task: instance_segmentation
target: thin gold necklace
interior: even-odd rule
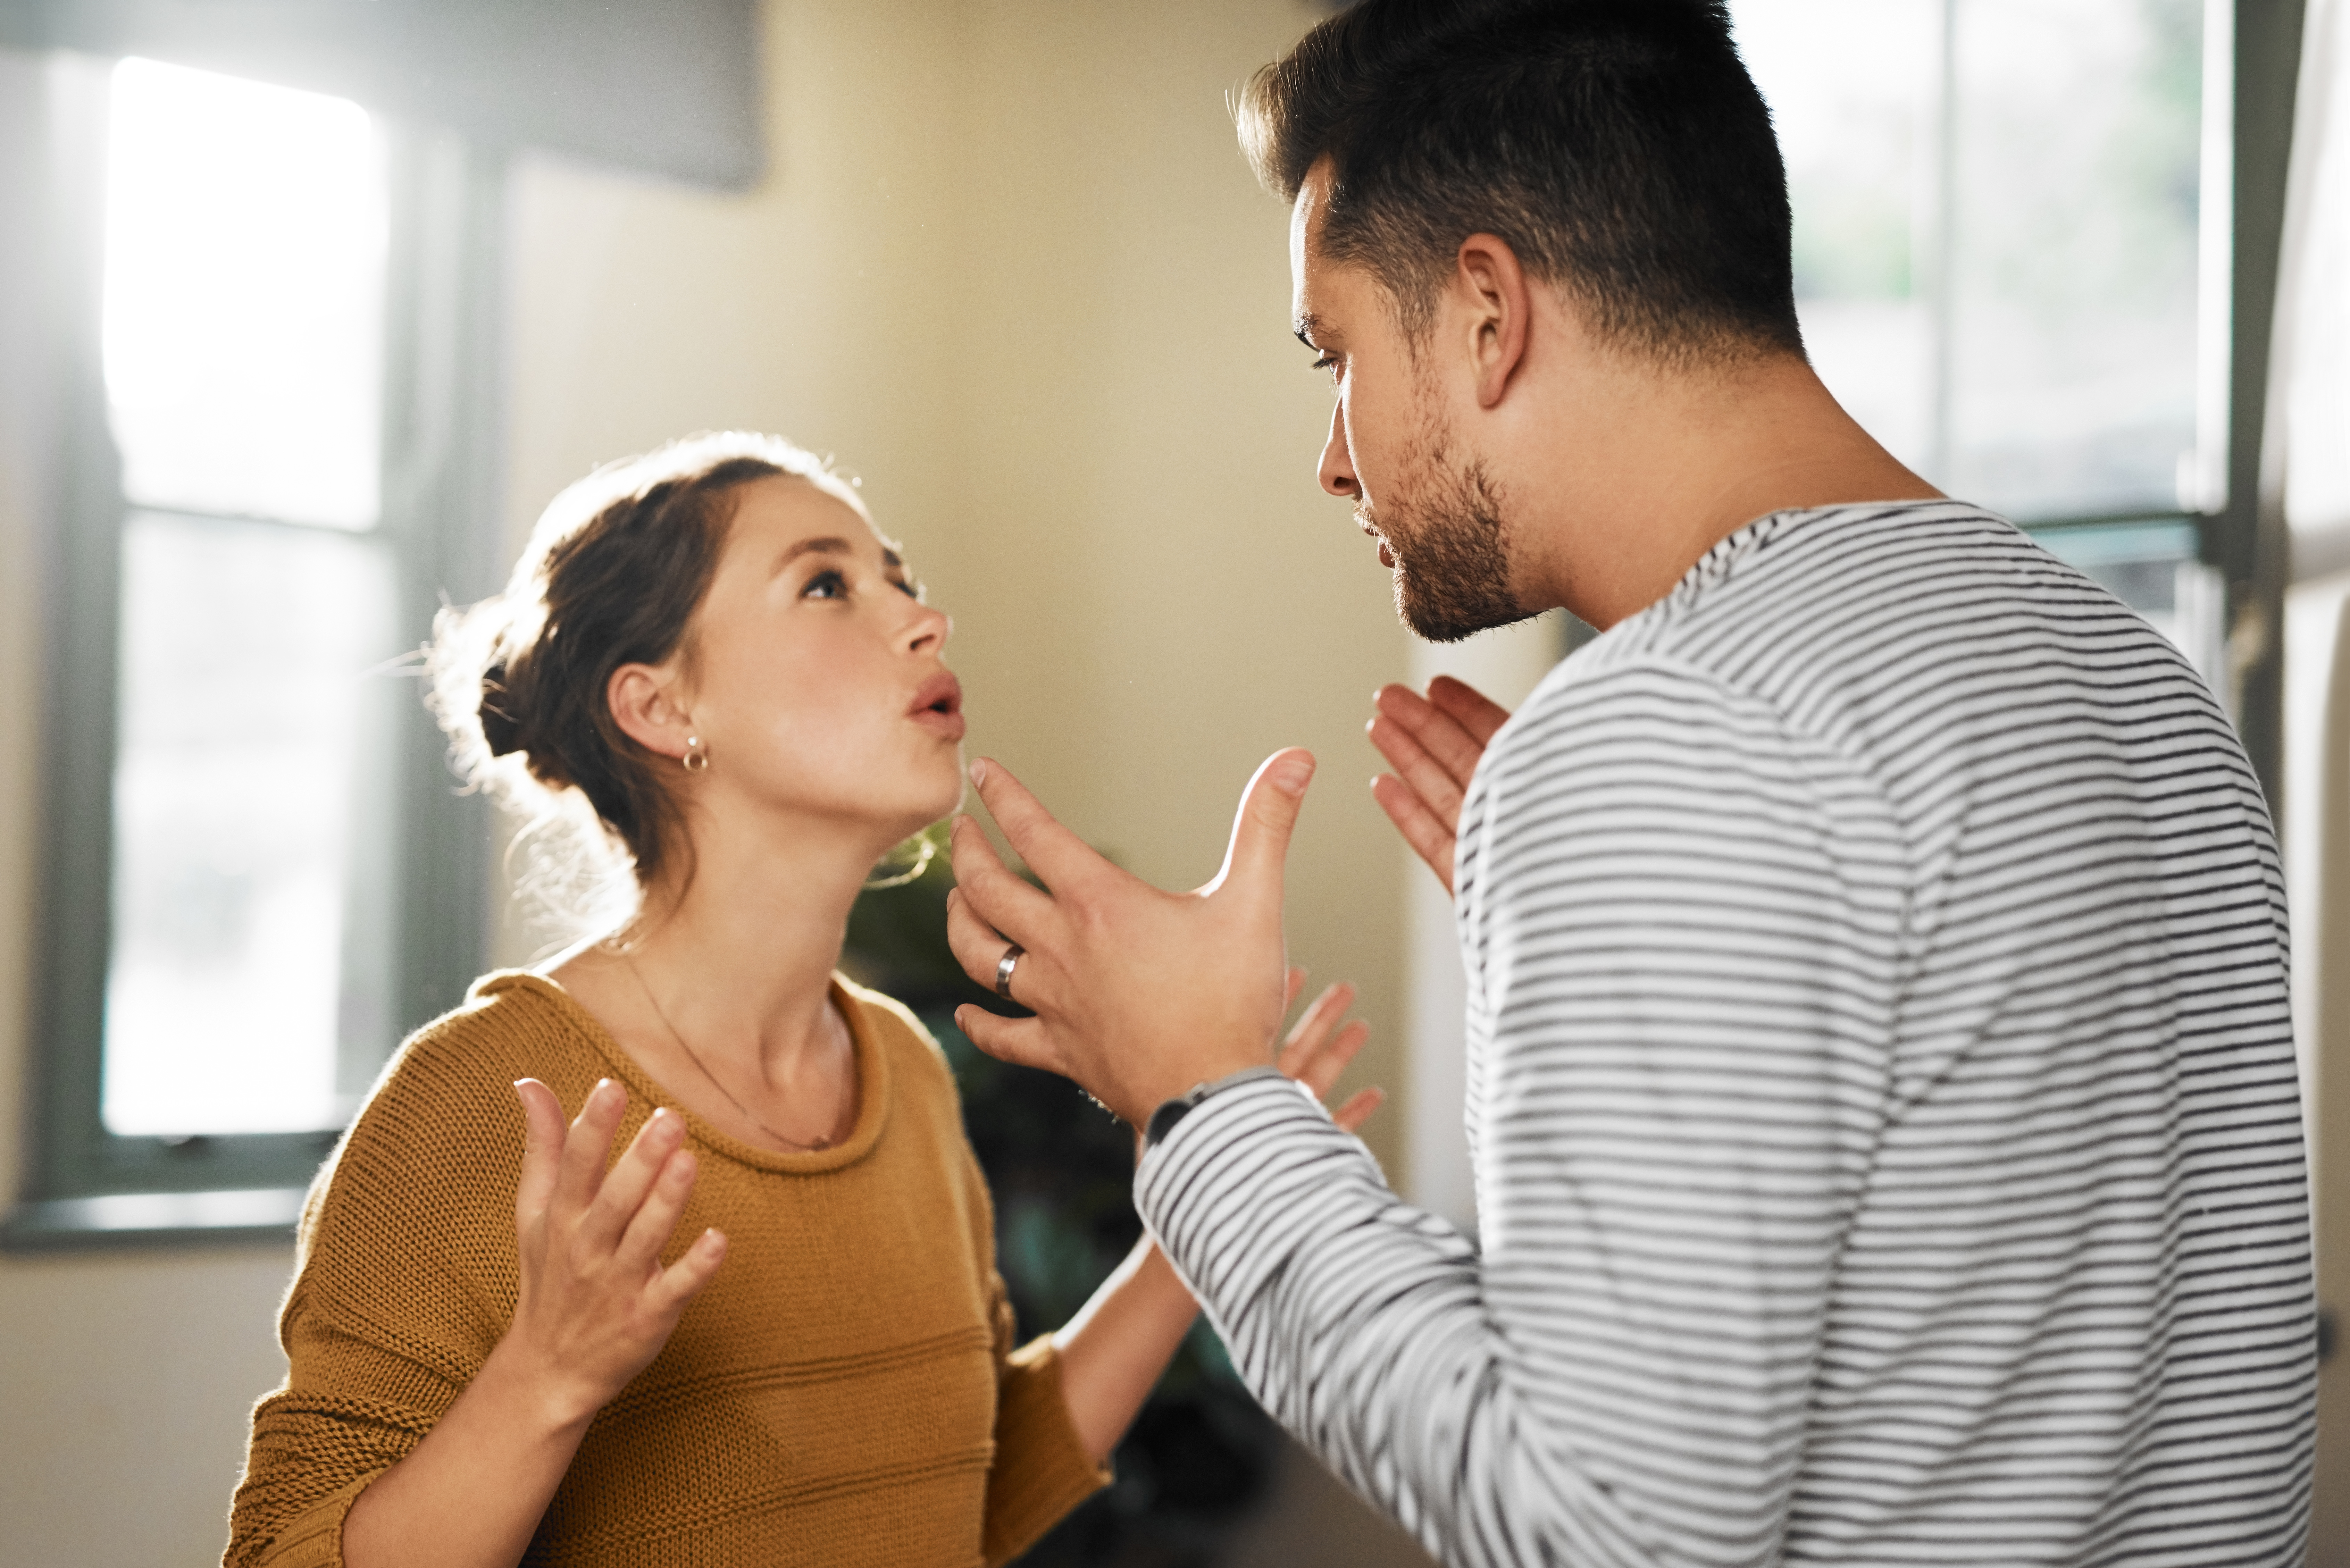
[[[819,1152],[833,1147],[836,1140],[828,1136],[809,1143],[782,1135],[737,1098],[710,1070],[665,1012],[634,960],[633,953],[624,950],[620,953],[657,1017],[700,1072],[741,1114],[768,1136],[795,1152]]]

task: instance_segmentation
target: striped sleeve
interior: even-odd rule
[[[1255,1083],[1209,1099],[1146,1161],[1137,1179],[1141,1210],[1222,1331],[1251,1387],[1323,1459],[1451,1563],[1738,1564],[1777,1561],[1801,1462],[1834,1256],[1861,1184],[1883,1099],[1901,929],[1899,849],[1884,801],[1852,768],[1817,742],[1793,737],[1768,706],[1665,659],[1553,685],[1498,740],[1464,809],[1457,875],[1477,1107],[1481,1245],[1399,1201],[1360,1145],[1285,1085]]]

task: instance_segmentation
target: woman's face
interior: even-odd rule
[[[954,809],[963,789],[962,690],[941,659],[951,628],[947,616],[919,602],[902,563],[857,509],[813,483],[776,476],[743,485],[712,584],[695,617],[679,698],[712,762],[695,789],[741,798],[754,807],[869,833],[881,848]]]

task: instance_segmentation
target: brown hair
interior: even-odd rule
[[[1243,144],[1262,182],[1292,202],[1313,165],[1326,155],[1334,166],[1320,247],[1333,260],[1364,266],[1385,286],[1408,332],[1423,333],[1463,240],[1480,231],[1505,239],[1532,275],[1578,299],[1602,335],[1666,358],[1803,350],[1793,296],[1790,203],[1768,109],[1740,61],[1722,0],[1365,0],[1317,25],[1284,58],[1258,71],[1244,88],[1238,109]]]
[[[504,592],[474,607],[442,610],[427,660],[435,708],[461,776],[542,823],[567,818],[572,828],[597,826],[607,848],[622,852],[639,887],[651,883],[682,847],[681,825],[670,778],[680,763],[652,753],[619,728],[606,696],[613,672],[629,663],[659,664],[682,650],[691,659],[691,624],[716,570],[741,485],[778,475],[810,480],[857,504],[820,460],[778,438],[741,431],[692,436],[603,468],[564,491],[543,514]],[[562,867],[567,881],[601,881],[604,868]]]

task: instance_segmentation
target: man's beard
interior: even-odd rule
[[[1441,430],[1430,428],[1402,468],[1404,482],[1385,507],[1358,504],[1357,518],[1367,529],[1376,529],[1394,560],[1394,587],[1399,615],[1412,632],[1431,642],[1456,642],[1480,631],[1527,619],[1510,586],[1510,566],[1500,501],[1482,464],[1453,465]]]

